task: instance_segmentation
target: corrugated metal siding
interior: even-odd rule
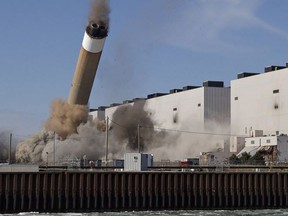
[[[126,153],[124,156],[124,170],[127,171],[141,171],[141,154],[139,153]]]
[[[218,124],[225,125],[230,125],[230,88],[224,88],[206,87],[204,92],[204,119],[205,123],[213,122]]]

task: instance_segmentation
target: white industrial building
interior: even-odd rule
[[[267,136],[272,135],[288,134],[288,128],[288,68],[276,66],[265,67],[265,73],[258,74],[252,73],[243,73],[238,75],[238,79],[231,81],[231,134],[233,135],[231,138],[231,152],[239,152],[244,146],[237,136],[243,141],[243,137],[257,136],[257,131],[263,131],[262,133]]]
[[[151,94],[145,99],[137,98],[131,101],[124,101],[123,104],[113,104],[109,107],[92,112],[93,118],[103,116],[103,112],[105,112],[105,117],[107,117],[113,121],[113,113],[121,106],[133,105],[135,103],[140,102],[143,104],[143,108],[148,114],[153,121],[155,127],[167,130],[171,136],[175,135],[178,139],[174,139],[176,148],[177,145],[177,151],[173,151],[174,155],[170,155],[168,158],[180,159],[199,155],[200,151],[220,150],[223,151],[225,145],[229,152],[229,142],[223,141],[229,139],[229,136],[220,136],[217,134],[229,134],[230,116],[230,87],[224,87],[224,83],[220,81],[208,81],[203,83],[203,86],[187,86],[182,89],[172,89],[168,94],[159,93]],[[151,152],[156,155],[157,159],[157,153]],[[180,158],[176,156],[179,154]]]
[[[230,123],[230,88],[223,87],[223,82],[207,81],[209,82],[204,82],[203,87],[187,86],[182,89],[172,89],[169,94],[163,93],[157,93],[149,95],[145,101],[144,109],[151,115],[151,117],[158,127],[162,127],[166,129],[184,129],[196,132],[204,132],[211,128],[211,123],[217,123],[228,127]],[[113,103],[111,107],[105,109],[105,116],[111,119],[116,109],[120,106],[124,106],[128,104],[133,104],[135,100],[130,103],[124,102],[123,104],[115,106]],[[141,99],[137,98],[136,101]]]
[[[182,150],[181,146],[185,147],[187,155],[181,154],[182,158],[198,156],[200,152],[224,151],[224,157],[230,156],[225,147],[230,144],[229,153],[239,153],[246,145],[246,151],[249,144],[245,143],[245,138],[249,137],[266,136],[268,137],[288,134],[288,65],[284,66],[274,66],[266,67],[264,73],[239,73],[237,79],[231,81],[231,87],[224,87],[223,82],[215,81],[208,81],[203,83],[203,86],[187,86],[182,89],[171,89],[169,94],[158,93],[152,94],[143,99],[137,98],[130,101],[125,101],[121,104],[112,104],[108,107],[99,107],[99,109],[91,113],[92,117],[103,120],[107,117],[113,120],[113,113],[120,107],[134,104],[141,100],[145,110],[153,120],[155,127],[171,130],[178,130],[181,135],[175,140],[177,144],[175,148],[174,154],[180,154]],[[223,136],[228,133],[230,136]],[[206,137],[202,140],[200,137]],[[283,151],[285,155],[287,151]]]

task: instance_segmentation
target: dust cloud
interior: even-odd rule
[[[89,110],[87,106],[83,105],[72,105],[64,101],[59,100],[61,99],[57,99],[52,102],[51,109],[51,114],[49,118],[45,124],[45,130],[48,131],[52,131],[59,135],[60,137],[65,138],[69,135],[76,133],[76,130],[78,126],[82,123],[83,123],[87,122]]]
[[[177,130],[170,130],[166,128],[160,128],[159,123],[154,119],[151,111],[145,109],[145,100],[141,101],[137,101],[132,104],[127,104],[117,107],[108,123],[108,159],[119,159],[123,158],[125,152],[138,152],[138,130],[140,135],[139,142],[141,152],[152,153],[156,160],[180,160],[185,158],[198,157],[200,152],[224,151],[225,146],[225,142],[229,137],[225,135],[229,129],[212,121],[208,123],[209,129],[200,130],[198,122],[182,122]],[[46,131],[44,130],[40,133],[32,136],[28,139],[18,144],[16,155],[16,159],[21,162],[43,163],[47,161],[61,163],[70,159],[77,159],[86,158],[92,160],[101,159],[105,159],[106,129],[106,122],[91,118],[87,118],[87,121],[81,123],[74,129],[74,133],[68,134],[64,138],[52,131]]]

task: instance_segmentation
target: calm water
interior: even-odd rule
[[[221,215],[228,216],[232,215],[232,216],[236,215],[237,216],[246,216],[250,215],[257,216],[263,216],[267,215],[268,216],[288,215],[288,209],[280,209],[274,210],[276,209],[272,210],[216,210],[206,211],[202,210],[188,211],[155,211],[151,212],[147,211],[137,212],[120,212],[90,213],[56,213],[50,214],[46,213],[39,213],[31,212],[27,213],[11,214],[0,214],[2,216],[16,216],[14,215],[23,216],[53,216],[51,215],[60,216],[155,216],[153,215],[158,216],[156,215],[163,216],[212,216],[217,215],[215,216]]]

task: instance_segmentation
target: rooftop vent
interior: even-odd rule
[[[187,86],[183,87],[183,89],[184,91],[193,89],[198,88],[201,86]]]
[[[246,72],[242,72],[244,73],[240,73],[237,75],[237,79],[239,79],[252,76],[260,74],[258,73],[254,73]]]
[[[169,93],[172,94],[173,93],[177,93],[183,91],[183,89],[171,89]]]
[[[114,103],[110,104],[110,107],[113,107],[121,105],[120,103]]]
[[[105,106],[101,106],[97,108],[99,109],[97,110],[104,110],[109,107]]]
[[[287,64],[286,62],[286,66],[277,66],[273,65],[265,67],[264,71],[266,72],[264,73],[274,71],[286,68]]]
[[[203,87],[224,87],[224,82],[222,81],[207,81],[203,82]]]
[[[155,94],[151,94],[147,96],[148,99],[162,96],[167,95],[167,93],[153,93]]]
[[[124,104],[132,103],[134,101],[132,100],[124,100],[123,103]]]
[[[146,98],[135,98],[134,97],[133,102],[141,100],[146,100]]]

